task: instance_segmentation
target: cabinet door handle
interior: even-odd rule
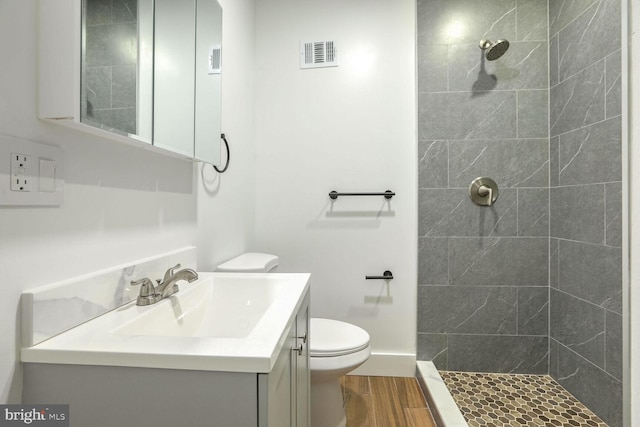
[[[303,351],[303,345],[301,344],[298,345],[300,346],[294,347],[293,346],[292,351],[297,352],[298,352],[298,355],[302,355]]]
[[[297,337],[297,338],[302,340],[303,343],[306,343],[307,341],[307,334],[306,332],[303,336]]]

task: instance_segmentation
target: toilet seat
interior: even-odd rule
[[[368,347],[370,339],[369,334],[364,330],[354,325],[336,320],[320,318],[310,318],[310,348],[309,352],[311,357],[333,357],[346,355],[358,352]]]

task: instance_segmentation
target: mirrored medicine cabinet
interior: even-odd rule
[[[41,0],[39,6],[40,21],[39,42],[39,117],[108,138],[182,158],[198,160],[220,165],[221,105],[221,80],[222,8],[216,0],[46,0]]]

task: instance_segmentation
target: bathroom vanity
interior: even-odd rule
[[[200,278],[193,283],[179,282],[180,292],[151,306],[137,306],[133,301],[82,324],[22,350],[24,373],[23,403],[70,404],[70,426],[111,427],[115,425],[158,426],[194,425],[248,427],[309,427],[309,353],[307,348],[309,317],[309,274],[266,274],[200,273]],[[37,295],[23,296],[23,309],[35,325],[37,318],[28,312],[30,303],[37,301]]]

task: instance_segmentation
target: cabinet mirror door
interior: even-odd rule
[[[155,0],[154,83],[154,124],[153,145],[191,157],[194,155],[195,69],[196,0]]]
[[[80,119],[83,123],[118,134],[135,138],[151,143],[152,135],[153,41],[153,0],[82,0],[82,23],[81,98]]]
[[[199,160],[220,166],[221,103],[221,62],[222,30],[222,9],[216,0],[197,0],[196,62],[195,123],[195,150],[194,157]]]

